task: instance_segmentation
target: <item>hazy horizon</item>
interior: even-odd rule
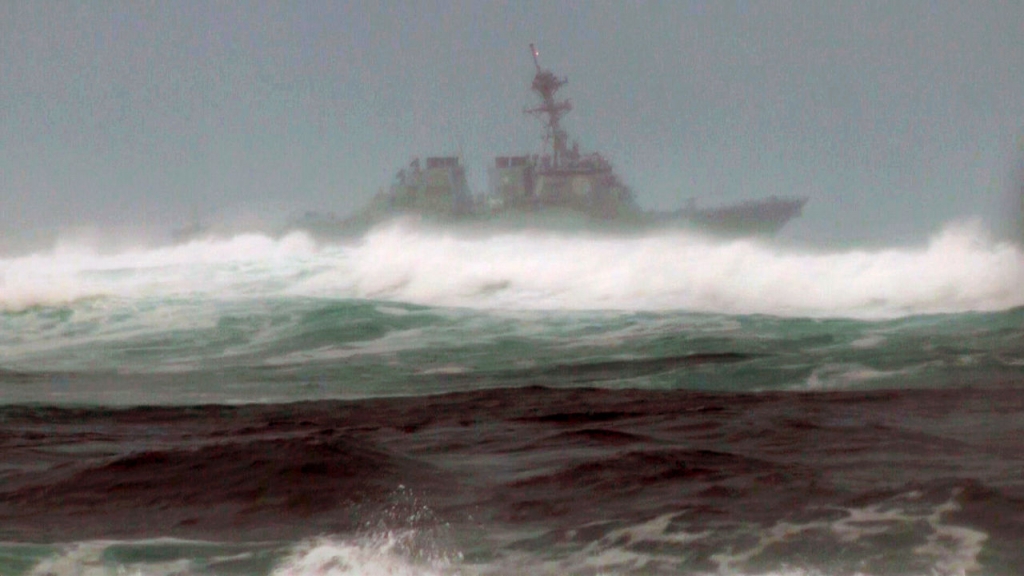
[[[919,241],[949,222],[977,218],[995,227],[1004,216],[1022,151],[1017,144],[1024,122],[1024,4],[992,1],[967,4],[950,0],[925,3],[847,2],[684,2],[668,4],[455,2],[155,3],[106,2],[83,5],[13,2],[0,5],[0,99],[4,102],[0,132],[0,251],[47,245],[60,233],[100,235],[107,239],[160,238],[195,218],[219,225],[273,225],[308,210],[345,214],[363,204],[414,156],[462,155],[474,190],[482,193],[492,156],[540,151],[541,128],[521,111],[532,103],[529,42],[538,45],[542,65],[570,79],[563,92],[575,105],[565,124],[584,150],[604,153],[644,207],[671,208],[693,197],[706,206],[772,195],[808,196],[803,216],[784,229],[783,237],[816,245],[897,244]]]

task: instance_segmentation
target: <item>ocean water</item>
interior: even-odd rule
[[[949,226],[920,246],[835,251],[788,246],[768,240],[716,239],[681,230],[619,236],[584,232],[444,230],[399,220],[345,241],[316,241],[301,233],[275,238],[254,234],[207,238],[177,245],[109,252],[72,242],[35,254],[0,259],[0,575],[679,574],[784,575],[1002,575],[1024,571],[1024,253],[970,225]]]

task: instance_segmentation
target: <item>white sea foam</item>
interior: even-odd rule
[[[377,537],[355,540],[347,540],[331,538],[320,538],[302,543],[274,569],[272,576],[340,576],[355,575],[428,576],[448,574],[455,574],[451,561],[445,558],[431,558],[420,561],[409,557],[399,551],[405,538],[402,534],[390,533]]]
[[[958,576],[981,573],[978,558],[989,535],[978,530],[944,523],[944,516],[960,508],[955,499],[960,492],[957,488],[946,502],[921,510],[913,510],[921,507],[913,502],[919,495],[911,493],[885,505],[877,504],[861,508],[844,509],[847,515],[837,520],[822,520],[799,523],[782,522],[757,531],[757,542],[752,546],[733,549],[713,555],[712,559],[717,563],[719,573],[734,574],[737,567],[765,553],[771,546],[794,541],[813,533],[831,533],[838,542],[848,545],[866,539],[881,537],[891,533],[902,534],[916,525],[926,524],[928,528],[924,543],[913,548],[913,552],[928,568],[920,569],[936,576]],[[806,574],[818,574],[814,570]]]
[[[896,370],[880,370],[858,364],[824,364],[814,368],[811,373],[803,384],[803,388],[814,391],[821,391],[853,389],[876,380],[890,380],[895,377],[900,376],[909,377],[927,368],[928,364],[921,364],[906,366]]]
[[[983,575],[984,571],[978,560],[987,537],[984,532],[947,523],[946,515],[958,509],[955,499],[959,492],[955,489],[947,502],[937,504],[920,501],[920,494],[909,493],[886,502],[858,508],[836,508],[843,513],[842,517],[779,522],[773,525],[762,525],[718,527],[696,523],[686,517],[667,514],[636,524],[612,529],[600,538],[563,557],[551,559],[518,550],[502,553],[496,561],[485,566],[462,566],[461,574],[504,576],[508,574],[554,575],[685,574],[696,576],[829,576],[836,573],[854,576],[870,576],[876,572],[864,567],[873,565],[884,573],[890,573],[895,565],[907,575],[948,576]],[[910,539],[921,543],[912,547],[888,548],[885,543],[890,540]],[[575,531],[567,531],[559,537],[552,536],[552,546],[565,545],[559,538],[571,541],[576,537]],[[764,571],[750,566],[780,564],[779,568]],[[716,567],[710,570],[689,567],[709,563]],[[844,563],[846,567],[825,568],[836,561]],[[829,551],[841,553],[833,559]]]
[[[715,240],[679,230],[623,237],[525,232],[467,235],[420,228],[407,222],[377,227],[356,244],[319,246],[301,233],[278,239],[253,234],[191,242],[178,246],[104,254],[82,247],[64,246],[47,253],[0,260],[0,309],[17,310],[33,306],[62,305],[88,297],[159,298],[202,294],[218,298],[292,296],[377,299],[431,305],[477,308],[530,309],[688,310],[698,312],[791,316],[892,317],[913,314],[1000,310],[1024,305],[1024,256],[1015,245],[990,241],[976,225],[949,226],[921,247],[821,252],[780,247],[761,240]]]
[[[1024,304],[1024,257],[1015,246],[990,241],[976,226],[951,226],[937,235],[924,247],[814,253],[752,240],[715,240],[680,231],[631,237],[533,235],[522,233],[479,238],[425,232],[397,225],[376,230],[352,253],[347,284],[359,296],[458,306],[567,309],[682,309],[701,312],[758,313],[788,316],[828,316],[881,317],[911,314],[1003,309]],[[320,284],[313,278],[304,288],[329,295],[341,278],[334,276]]]
[[[930,514],[921,515],[877,506],[850,510],[850,515],[833,522],[783,523],[760,530],[753,547],[708,543],[719,539],[714,530],[692,532],[671,527],[672,515],[665,515],[637,525],[618,529],[565,558],[554,560],[522,551],[500,554],[494,560],[478,564],[464,561],[460,554],[417,553],[409,542],[420,540],[413,530],[386,532],[371,536],[348,538],[326,536],[299,542],[269,569],[269,576],[506,576],[526,574],[541,576],[569,575],[604,576],[643,573],[690,574],[694,576],[831,576],[831,570],[812,567],[785,567],[768,571],[743,569],[742,564],[764,553],[769,546],[797,539],[816,533],[831,533],[847,546],[863,538],[876,537],[899,526],[924,521],[934,532],[914,552],[932,566],[908,573],[932,576],[962,576],[982,573],[976,559],[986,536],[981,532],[944,524],[941,516],[955,508],[955,504],[937,506]],[[199,557],[168,558],[165,551],[155,555],[166,560],[143,561],[146,547],[183,542],[170,539],[131,542],[95,541],[64,545],[54,554],[39,561],[25,576],[188,576],[220,573],[217,566],[235,564],[230,573],[265,575],[264,569],[239,573],[237,563],[252,561],[255,551],[268,545],[253,544],[226,545],[243,550],[219,550],[225,546],[215,543],[193,543],[192,552],[203,551]],[[719,566],[713,572],[686,569],[688,547],[705,548],[710,545],[727,548],[712,557]],[[111,547],[138,548],[137,560],[124,564],[107,553]],[[871,571],[849,573],[844,570],[843,575],[872,576]]]
[[[196,574],[195,567],[190,559],[184,558],[155,562],[142,562],[126,564],[111,561],[103,556],[109,547],[121,543],[113,541],[91,541],[66,545],[57,553],[42,560],[29,571],[26,576],[183,576]]]
[[[29,307],[61,305],[85,298],[109,296],[126,298],[163,297],[200,293],[232,296],[261,295],[281,290],[283,282],[294,275],[309,272],[308,258],[315,254],[315,244],[306,235],[296,233],[277,240],[255,234],[247,234],[225,239],[212,239],[175,246],[135,250],[106,254],[88,246],[60,245],[50,252],[0,260],[0,310],[17,310]]]
[[[261,555],[280,544],[195,542],[163,538],[154,540],[122,541],[95,540],[59,545],[54,553],[38,561],[24,576],[196,576],[222,573],[219,568],[231,564],[230,574],[239,574],[239,564],[251,563],[255,555]],[[412,530],[386,531],[376,535],[356,538],[322,537],[299,542],[268,570],[254,568],[242,573],[254,576],[385,576],[437,576],[462,573],[455,570],[462,557],[456,553],[446,554],[422,545],[422,535]],[[117,560],[125,554],[109,553],[116,548],[131,550],[132,561]],[[147,561],[146,555],[163,559]],[[16,546],[5,551],[12,552],[23,546]]]

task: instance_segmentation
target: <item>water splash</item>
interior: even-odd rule
[[[1016,245],[993,240],[977,225],[952,225],[939,232],[924,246],[833,252],[818,252],[782,247],[759,240],[720,240],[681,231],[619,237],[593,234],[561,234],[524,231],[486,234],[428,229],[406,221],[378,227],[354,244],[319,246],[301,232],[277,239],[251,234],[225,239],[209,239],[172,247],[108,254],[67,246],[49,253],[0,260],[0,310],[14,311],[36,306],[61,306],[88,298],[166,298],[195,295],[217,298],[311,297],[337,299],[372,299],[429,305],[495,309],[685,310],[694,312],[788,316],[881,318],[920,314],[1002,310],[1024,305],[1024,255]]]

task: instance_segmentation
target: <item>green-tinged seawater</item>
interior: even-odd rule
[[[63,544],[0,544],[0,574],[34,576],[107,576],[136,575],[156,576],[217,574],[226,576],[233,575],[270,574],[275,566],[287,555],[288,547],[282,544],[266,543],[238,544],[183,541],[168,538],[137,542],[93,541]]]
[[[1024,372],[1024,310],[919,316],[885,320],[820,319],[667,312],[499,311],[430,307],[390,302],[289,297],[219,300],[213,298],[129,300],[97,297],[56,307],[39,306],[0,314],[0,364],[4,370],[4,403],[104,404],[277,402],[309,399],[428,394],[483,388],[536,385],[725,391],[826,390],[954,386],[996,382]]]

